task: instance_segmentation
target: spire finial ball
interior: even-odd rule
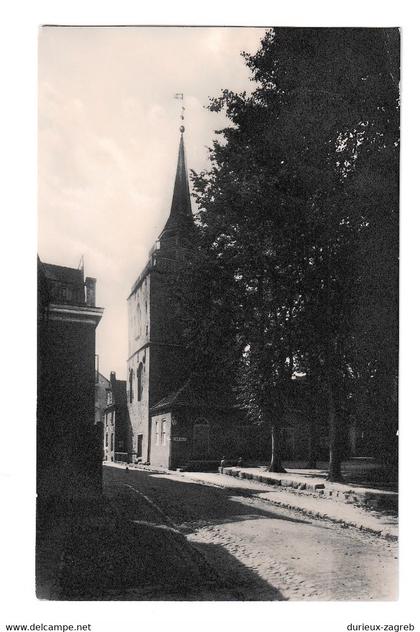
[[[181,124],[180,128],[179,128],[181,133],[184,133],[185,129],[186,128],[182,125]]]

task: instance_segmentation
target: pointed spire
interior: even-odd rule
[[[183,134],[185,130],[183,124],[180,128],[181,135],[179,144],[178,159],[174,187],[170,214],[165,226],[161,234],[160,239],[164,238],[169,233],[177,232],[192,225],[193,221],[188,176],[186,165]]]

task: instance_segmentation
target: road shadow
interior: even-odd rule
[[[94,526],[75,520],[70,529],[67,539],[60,579],[60,590],[56,600],[110,601],[143,600],[151,601],[172,600],[199,601],[285,600],[282,594],[226,551],[222,546],[213,544],[191,544],[183,534],[170,530],[163,530],[158,526],[119,521],[114,525]]]
[[[55,506],[42,513],[45,518],[37,538],[37,597],[46,599],[71,600],[284,600],[284,595],[239,561],[220,544],[189,542],[187,536],[206,526],[267,518],[307,524],[312,522],[281,514],[278,508],[245,505],[244,498],[234,498],[231,491],[189,482],[159,477],[139,471],[126,472],[120,469],[104,468],[104,497],[96,503],[71,507]],[[60,549],[53,556],[50,542],[58,542]]]
[[[130,471],[123,477],[120,470],[113,470],[108,467],[105,476],[106,492],[118,505],[119,511],[123,513],[127,519],[140,520],[144,510],[144,503],[126,502],[121,502],[117,494],[112,492],[112,485],[132,487],[137,487],[140,493],[152,498],[157,505],[162,508],[173,524],[184,533],[189,533],[194,531],[202,525],[215,525],[246,520],[256,520],[262,518],[267,518],[296,523],[310,525],[313,521],[302,518],[292,517],[279,507],[267,505],[266,509],[256,505],[246,505],[246,499],[261,493],[258,489],[245,493],[233,488],[226,489],[197,483],[193,481],[173,479],[169,476],[160,476],[138,471]]]

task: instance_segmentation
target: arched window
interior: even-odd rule
[[[194,424],[199,425],[209,425],[209,423],[208,419],[202,416],[199,416],[201,417],[197,417],[194,421]]]
[[[129,402],[132,403],[133,399],[133,371],[134,370],[130,369],[129,376]]]
[[[143,365],[141,362],[138,366],[137,371],[137,400],[140,401],[142,397],[142,383]]]

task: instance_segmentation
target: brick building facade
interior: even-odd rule
[[[107,393],[111,387],[110,385],[110,381],[97,370],[96,370],[95,393],[95,424],[102,424],[104,412],[107,405]]]
[[[43,263],[38,259],[38,369],[37,418],[37,491],[39,499],[56,498],[86,498],[100,494],[102,482],[101,465],[101,426],[95,426],[95,331],[104,310],[95,305],[95,279],[84,277],[83,270]]]
[[[126,394],[126,380],[117,380],[115,372],[111,372],[110,376],[109,385],[106,394],[107,401],[103,416],[103,457],[105,461],[121,461],[126,462],[128,457],[127,448],[129,440],[129,433],[128,414]]]

